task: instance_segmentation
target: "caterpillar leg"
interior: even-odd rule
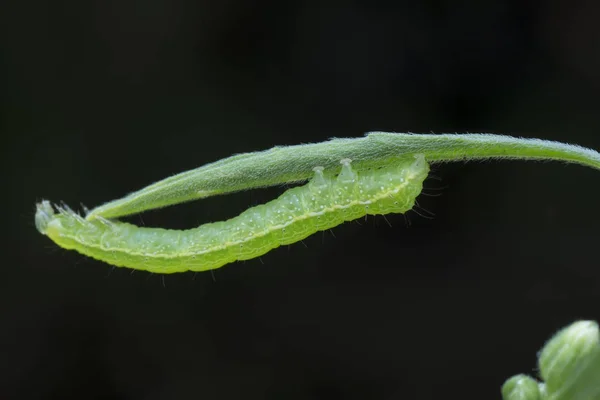
[[[340,164],[342,164],[342,168],[337,178],[337,181],[343,184],[350,184],[356,181],[358,177],[355,171],[351,168],[351,164],[352,160],[348,158],[340,160]]]

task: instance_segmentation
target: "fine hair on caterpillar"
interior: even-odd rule
[[[46,200],[38,203],[35,219],[37,229],[63,248],[75,250],[83,254],[116,266],[167,274],[178,272],[211,270],[232,262],[259,257],[277,247],[297,242],[319,231],[328,230],[345,222],[356,220],[367,215],[404,214],[415,206],[416,197],[421,193],[424,181],[429,172],[429,165],[422,154],[402,158],[390,165],[377,168],[354,170],[350,158],[340,160],[341,167],[338,174],[319,166],[313,167],[313,177],[304,185],[291,188],[272,201],[249,208],[237,216],[225,221],[204,224],[196,228],[184,230],[142,227],[98,216],[92,220],[84,218],[65,206],[53,206]]]

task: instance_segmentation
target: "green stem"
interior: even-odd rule
[[[335,139],[319,143],[279,147],[264,151],[236,155],[162,180],[117,200],[109,202],[94,209],[87,215],[88,220],[96,217],[113,218],[202,198],[244,190],[302,181],[312,177],[314,166],[322,166],[326,169],[339,169],[341,159],[348,158],[353,160],[352,166],[358,170],[383,166],[416,154],[424,154],[428,162],[443,162],[464,160],[493,159],[554,160],[579,164],[600,170],[600,154],[592,149],[547,140],[518,138],[502,135],[480,134],[403,134],[379,132],[373,132],[361,138]]]

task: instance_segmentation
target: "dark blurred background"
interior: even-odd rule
[[[392,228],[381,217],[336,228],[333,235],[325,233],[251,261],[234,263],[210,273],[162,276],[120,269],[59,249],[33,228],[34,204],[43,198],[91,208],[163,178],[236,153],[261,150],[280,145],[322,141],[332,137],[358,137],[373,130],[422,133],[485,132],[558,140],[600,149],[600,27],[600,3],[593,1],[311,1],[61,0],[4,1],[0,11],[2,195],[4,220],[0,288],[0,399],[441,399],[500,399],[500,385],[514,373],[535,373],[536,353],[554,331],[578,319],[600,319],[600,270],[598,266],[599,172],[587,168],[556,163],[489,162],[437,165],[425,191],[440,197],[420,196],[419,203],[436,217],[388,216]],[[268,188],[181,205],[127,218],[138,225],[184,228],[232,217],[248,207],[276,197],[284,188]]]

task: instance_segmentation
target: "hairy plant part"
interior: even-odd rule
[[[371,132],[361,138],[338,138],[323,142],[285,146],[277,146],[267,150],[234,155],[161,180],[120,198],[98,206],[87,213],[86,219],[91,220],[98,217],[115,218],[136,214],[144,211],[204,198],[263,187],[307,181],[313,174],[313,167],[319,165],[330,171],[334,170],[341,159],[350,158],[354,169],[361,171],[390,166],[421,153],[429,163],[491,159],[553,160],[584,165],[600,170],[600,154],[593,150],[575,145],[539,139],[519,138],[503,135],[481,134],[422,134]]]

